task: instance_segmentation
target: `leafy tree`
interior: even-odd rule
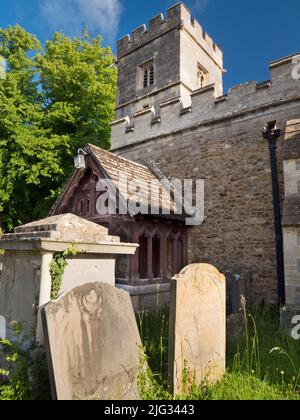
[[[6,76],[0,80],[0,219],[4,220],[4,227],[9,230],[14,226],[46,215],[59,191],[69,174],[72,167],[72,156],[89,141],[104,148],[109,147],[110,123],[113,118],[116,89],[116,70],[112,63],[114,59],[111,50],[101,46],[101,37],[91,39],[86,31],[81,37],[73,39],[58,33],[43,48],[37,39],[19,26],[14,26],[0,31],[0,54],[6,61]]]
[[[74,40],[57,33],[52,41],[47,42],[45,52],[37,57],[37,61],[41,74],[41,81],[44,93],[46,108],[46,117],[47,127],[59,134],[71,136],[74,146],[82,146],[82,139],[88,140],[107,147],[109,143],[110,128],[109,123],[113,116],[116,90],[116,72],[113,66],[113,57],[110,49],[101,47],[101,36],[91,41],[86,31],[81,38],[75,38]]]

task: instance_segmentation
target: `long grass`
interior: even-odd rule
[[[142,340],[148,360],[148,363],[151,370],[158,383],[162,386],[167,386],[168,374],[168,339],[169,317],[168,310],[163,310],[150,313],[143,312],[138,315],[138,322]]]
[[[202,400],[300,400],[300,341],[295,341],[279,328],[279,322],[277,311],[270,307],[248,313],[244,303],[241,316],[236,321],[236,329],[237,333],[229,335],[227,345],[227,370],[223,380],[213,386],[201,385],[192,387],[188,395],[177,396],[179,399]],[[168,392],[168,311],[160,311],[153,314],[140,314],[139,322],[142,339],[148,361],[149,367],[143,375],[140,386],[141,395],[143,399],[165,400],[174,398]]]

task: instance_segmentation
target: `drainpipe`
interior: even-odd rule
[[[283,238],[281,216],[281,204],[278,179],[277,160],[277,146],[276,141],[281,135],[281,130],[277,129],[276,121],[272,121],[267,124],[263,131],[263,135],[264,139],[268,140],[270,153],[272,177],[273,200],[274,208],[275,231],[276,237],[276,248],[277,270],[278,294],[278,301],[279,307],[284,307],[286,302],[285,289],[284,257],[283,246]]]

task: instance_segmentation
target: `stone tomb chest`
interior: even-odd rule
[[[0,314],[6,318],[7,322],[16,321],[24,324],[25,331],[29,333],[36,324],[36,317],[37,309],[48,303],[51,299],[52,278],[50,272],[50,266],[54,256],[71,248],[75,250],[75,254],[67,259],[68,264],[65,269],[58,295],[82,284],[97,281],[115,286],[115,260],[117,255],[124,254],[134,254],[138,245],[122,243],[118,237],[108,235],[108,229],[71,214],[65,214],[48,218],[16,228],[14,233],[4,235],[0,242],[0,249],[4,249],[3,269],[0,284]]]

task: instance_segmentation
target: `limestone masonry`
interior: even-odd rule
[[[292,77],[294,65],[292,56],[281,59],[270,64],[270,79],[261,83],[253,81],[233,87],[225,96],[222,88],[223,58],[221,49],[192,17],[185,5],[180,3],[168,10],[166,19],[161,15],[151,20],[148,27],[142,26],[118,42],[118,64],[119,72],[116,120],[112,124],[112,151],[124,157],[138,162],[150,160],[155,163],[165,176],[172,178],[197,178],[205,180],[205,222],[200,226],[189,229],[189,263],[200,262],[213,264],[230,279],[247,279],[255,298],[273,302],[276,298],[276,258],[273,203],[270,162],[268,144],[262,137],[262,131],[268,122],[276,121],[283,134],[278,143],[278,166],[282,204],[285,196],[283,170],[285,130],[288,122],[300,118],[300,81]],[[300,286],[300,262],[299,269],[292,281]],[[300,147],[296,147],[293,156],[294,161],[300,158]],[[293,249],[296,259],[300,261],[300,246]],[[296,175],[300,190],[300,171]],[[295,302],[295,296],[290,300]]]

